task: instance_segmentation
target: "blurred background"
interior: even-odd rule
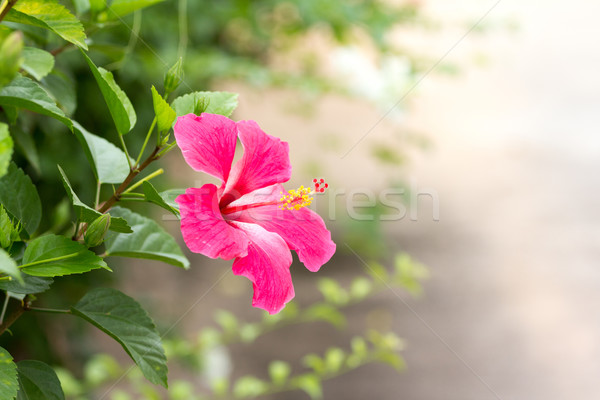
[[[264,377],[270,359],[286,360],[299,370],[301,357],[308,352],[322,352],[330,346],[345,346],[354,335],[373,329],[393,331],[404,339],[405,369],[400,373],[385,365],[370,365],[324,383],[325,399],[535,399],[596,398],[599,394],[600,358],[599,235],[600,220],[598,180],[600,83],[600,26],[596,21],[600,5],[581,0],[566,4],[558,1],[404,1],[364,2],[320,1],[215,2],[170,0],[115,22],[106,34],[101,29],[91,49],[97,63],[113,70],[138,111],[140,133],[153,117],[148,82],[161,82],[165,70],[181,55],[184,59],[185,78],[180,93],[195,90],[225,90],[241,94],[233,119],[255,119],[266,132],[289,142],[294,173],[289,189],[323,176],[332,190],[317,199],[317,208],[331,230],[338,247],[337,255],[317,274],[306,272],[296,258],[292,270],[298,304],[309,304],[319,296],[315,279],[326,276],[345,284],[368,269],[371,262],[390,265],[401,250],[428,267],[429,277],[416,297],[393,287],[349,308],[344,330],[323,322],[289,326],[261,337],[251,345],[237,344],[212,355],[200,377],[181,367],[171,368],[171,379],[183,378],[202,386],[207,374],[238,377],[249,373]],[[143,302],[163,331],[173,328],[176,335],[190,340],[213,322],[214,310],[227,309],[244,321],[261,320],[263,312],[250,308],[251,288],[247,280],[227,274],[231,263],[189,254],[193,267],[187,272],[149,261],[130,262],[115,272],[124,291]],[[78,82],[77,97],[86,99],[73,113],[84,126],[113,139],[103,102],[78,54],[65,51],[63,63],[81,66],[64,79]],[[202,185],[205,177],[191,170],[175,151],[164,162],[169,174],[156,184],[161,189]],[[98,342],[101,349],[127,364],[120,348],[98,333],[79,348]],[[392,190],[408,211],[403,218],[394,218],[396,210],[381,204],[380,193]],[[59,343],[57,353],[47,356],[76,370],[79,361],[69,360],[73,344]],[[76,184],[83,197],[91,198],[92,189],[83,171]],[[163,215],[163,225],[178,237],[178,223]],[[295,391],[271,398],[304,399],[308,395]],[[96,285],[108,279],[99,273],[87,284]],[[54,204],[44,205],[51,209],[60,204],[61,193]],[[125,50],[115,45],[130,42]]]

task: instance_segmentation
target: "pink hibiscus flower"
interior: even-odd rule
[[[310,205],[312,190],[302,187],[285,193],[281,184],[291,178],[288,143],[267,134],[253,121],[235,122],[224,116],[204,113],[199,116],[192,114],[179,117],[174,128],[175,137],[186,161],[193,169],[212,175],[222,182],[220,187],[208,183],[199,188],[190,188],[175,199],[180,207],[182,236],[190,250],[212,258],[233,259],[233,274],[247,277],[254,284],[253,306],[263,308],[271,314],[279,312],[295,295],[289,268],[292,262],[290,250],[295,250],[301,262],[311,271],[316,271],[332,257],[336,247],[321,217],[305,206]],[[243,157],[232,166],[238,136],[244,148]],[[322,192],[327,184],[315,180],[315,192]]]

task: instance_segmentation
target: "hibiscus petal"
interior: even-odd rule
[[[254,293],[252,305],[266,310],[271,314],[278,313],[294,296],[294,290],[289,269],[292,259],[289,249],[283,239],[279,235],[267,231],[258,225],[235,222],[231,223],[245,232],[250,241],[247,256],[236,258],[232,267],[234,275],[241,275],[247,277],[253,284]]]
[[[239,137],[244,149],[243,157],[233,166],[230,179],[226,182],[225,195],[221,202],[221,207],[243,195],[267,186],[288,181],[291,176],[291,166],[289,158],[289,148],[288,143],[267,134],[261,129],[255,121],[241,121],[237,123]]]
[[[258,224],[270,232],[276,233],[284,239],[289,248],[296,251],[301,262],[311,271],[315,272],[332,257],[336,249],[336,245],[331,239],[331,234],[318,214],[307,208],[296,210],[281,209],[276,205],[265,205],[254,208],[249,208],[241,212],[233,213],[228,215],[238,221]],[[230,203],[228,207],[238,207],[244,205],[276,201],[285,193],[282,185],[277,184],[270,187],[255,191],[246,195],[234,202]]]
[[[189,114],[179,117],[174,127],[175,140],[181,149],[185,160],[193,169],[207,173],[223,181],[227,181],[234,156],[237,139],[237,128],[235,122],[224,116],[206,113],[199,115]]]
[[[212,184],[207,184],[199,188],[188,188],[184,194],[178,196],[175,200],[180,205],[181,219],[181,229],[183,238],[186,244],[191,251],[202,254],[211,258],[221,258],[227,260],[237,257],[243,257],[247,255],[249,241],[245,233],[236,228],[222,217],[218,204],[217,187]]]

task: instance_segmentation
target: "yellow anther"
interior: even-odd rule
[[[283,195],[280,199],[280,208],[283,209],[294,210],[298,210],[302,208],[310,205],[313,199],[310,195],[312,190],[301,185],[298,189],[294,190],[289,190],[287,195]]]

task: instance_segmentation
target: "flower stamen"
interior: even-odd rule
[[[288,194],[280,193],[283,195],[280,199],[279,209],[298,210],[311,205],[313,199],[312,195],[319,193],[323,193],[328,187],[328,184],[322,179],[317,179],[313,179],[314,187],[312,190],[307,187],[301,186],[297,189],[288,191]]]

